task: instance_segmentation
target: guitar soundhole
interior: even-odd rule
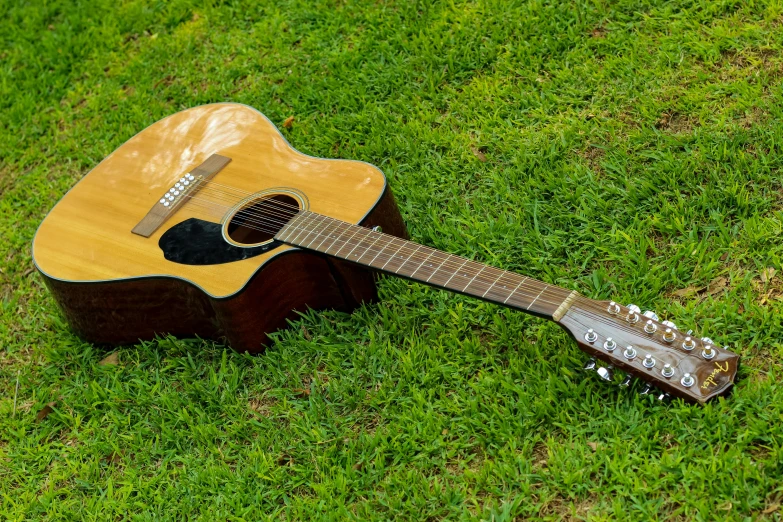
[[[301,209],[300,200],[285,194],[276,194],[254,200],[245,205],[235,212],[229,221],[225,232],[232,241],[241,245],[257,245],[271,241],[276,233]]]

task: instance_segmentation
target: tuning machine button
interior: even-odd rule
[[[643,316],[653,320],[654,321],[659,321],[659,317],[654,311],[648,310],[642,314]]]
[[[708,344],[714,344],[714,342],[711,338],[707,337],[702,337],[701,339],[703,343]]]
[[[597,369],[597,375],[605,381],[613,381],[613,367],[610,365],[605,367],[601,367]]]
[[[642,312],[641,311],[640,307],[634,304],[628,304],[627,307],[629,310],[630,311],[637,313],[635,314],[639,314]]]
[[[640,395],[644,396],[649,394],[654,390],[653,386],[649,383],[645,383],[645,384],[639,394]]]
[[[653,358],[651,354],[646,354],[643,360],[643,365],[647,368],[652,368],[655,366],[656,362],[654,358]]]
[[[649,334],[653,334],[657,329],[657,327],[655,324],[652,319],[651,319],[646,322],[644,327],[644,331]]]
[[[585,371],[591,371],[595,370],[597,364],[595,359],[591,358],[584,364],[583,369]]]
[[[662,392],[657,398],[659,401],[663,402],[671,398],[670,394],[666,392]]]
[[[630,375],[626,375],[622,382],[617,386],[619,386],[625,388],[629,387],[633,381],[633,377],[629,374]]]
[[[680,381],[682,386],[686,387],[684,388],[689,388],[695,384],[695,380],[693,376],[689,373],[685,373]]]
[[[608,337],[604,343],[603,345],[604,349],[610,352],[614,351],[617,345],[615,341],[610,337]]]
[[[592,328],[587,330],[584,337],[585,339],[588,343],[592,343],[596,341],[598,336],[594,331]]]
[[[669,378],[673,376],[674,374],[674,370],[671,365],[667,363],[668,364],[664,364],[663,369],[662,367],[661,373],[665,378]]]
[[[677,328],[676,324],[671,321],[666,320],[661,323],[662,325],[672,329],[673,330],[677,330]]]
[[[703,358],[708,360],[713,359],[716,355],[717,353],[713,346],[709,344],[707,344],[702,351],[701,354]]]
[[[689,351],[693,350],[696,345],[695,341],[689,336],[687,337],[686,337],[682,344],[682,346],[685,350]]]
[[[669,343],[673,342],[676,338],[676,334],[674,332],[671,327],[668,327],[664,332],[663,336],[663,340]]]
[[[628,360],[632,360],[636,357],[637,353],[634,347],[629,345],[630,346],[627,346],[623,352],[623,356]]]

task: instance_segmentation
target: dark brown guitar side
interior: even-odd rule
[[[164,334],[224,340],[235,349],[254,353],[263,351],[271,334],[309,308],[350,311],[376,298],[375,274],[384,273],[478,298],[556,322],[573,336],[580,348],[595,358],[590,367],[606,380],[613,380],[613,367],[653,384],[668,394],[701,403],[725,393],[733,384],[739,359],[736,354],[658,317],[654,312],[584,297],[577,292],[411,242],[383,174],[369,163],[314,158],[295,151],[263,114],[239,104],[214,104],[182,111],[150,126],[111,154],[64,196],[39,227],[33,245],[33,260],[74,330],[87,341],[114,344],[131,343]],[[599,368],[595,359],[608,364]]]
[[[133,343],[167,333],[187,337],[197,336],[226,342],[235,349],[252,353],[263,352],[268,342],[267,333],[278,330],[309,308],[314,310],[333,309],[350,312],[363,303],[376,301],[376,272],[357,265],[303,250],[291,250],[275,257],[264,265],[240,292],[225,298],[213,298],[184,280],[169,278],[145,278],[104,282],[78,283],[62,281],[43,275],[45,283],[55,297],[71,326],[80,337],[95,343],[116,345]],[[407,239],[407,231],[391,192],[388,187],[380,200],[361,223],[367,227],[382,227],[383,232]]]

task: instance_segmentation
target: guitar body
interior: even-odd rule
[[[347,311],[376,298],[375,273],[384,273],[477,298],[556,322],[593,358],[584,368],[595,370],[604,381],[613,381],[615,368],[627,373],[620,386],[629,386],[634,376],[646,382],[643,395],[658,387],[661,399],[671,396],[702,403],[729,391],[735,379],[739,356],[713,342],[635,305],[585,298],[579,292],[406,240],[406,230],[383,175],[376,167],[359,161],[318,159],[296,152],[262,113],[244,105],[224,103],[193,108],[167,117],[139,133],[106,158],[65,195],[40,225],[33,243],[33,260],[76,333],[94,343],[118,344],[153,338],[161,333],[223,340],[239,351],[261,352],[272,333],[307,309],[333,308]]]
[[[167,333],[224,340],[237,350],[261,352],[270,334],[306,308],[350,310],[376,297],[374,275],[369,269],[264,238],[235,240],[230,228],[236,223],[237,208],[227,195],[248,194],[248,206],[254,197],[277,197],[284,202],[350,223],[381,227],[387,233],[403,238],[407,233],[382,172],[365,162],[313,158],[294,150],[264,115],[245,105],[222,103],[193,108],[167,117],[137,134],[98,165],[61,199],[39,227],[33,245],[33,260],[76,333],[93,343],[129,343]],[[209,163],[210,157],[225,159],[218,172],[211,172],[210,189],[193,194],[190,202],[161,199],[174,183]]]

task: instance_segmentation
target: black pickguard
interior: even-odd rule
[[[208,265],[228,263],[254,257],[266,252],[282,244],[278,241],[273,241],[265,245],[246,248],[234,246],[225,241],[222,235],[222,225],[194,218],[190,218],[172,227],[163,234],[159,241],[159,246],[163,252],[165,259],[177,263],[191,265]]]

